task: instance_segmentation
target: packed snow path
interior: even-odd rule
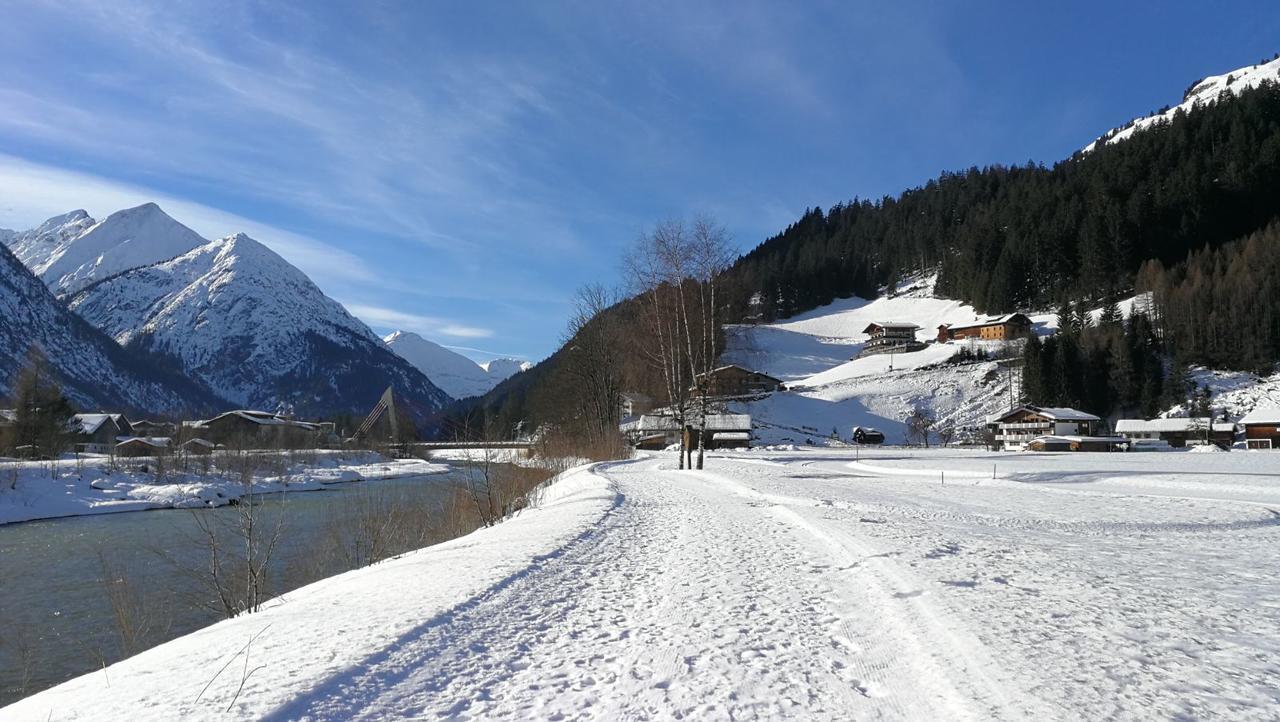
[[[181,717],[274,719],[867,719],[1154,719],[1187,718],[1275,719],[1280,716],[1280,489],[1280,454],[994,454],[957,451],[905,452],[887,449],[856,457],[846,451],[750,452],[711,456],[706,471],[675,471],[672,455],[595,467],[556,485],[561,500],[464,539],[298,590],[279,606],[199,632],[0,711],[22,719],[96,718],[126,708],[133,719]],[[270,628],[254,645],[254,664],[263,668],[239,693],[236,676],[219,680],[202,701],[196,699],[212,669],[234,660],[249,633]]]
[[[846,535],[828,533],[798,514],[713,473],[658,471],[672,463],[668,459],[608,467],[605,473],[624,499],[600,524],[527,573],[416,630],[370,659],[358,675],[321,687],[275,715],[277,719],[373,720],[400,717],[554,718],[588,716],[610,719],[668,717],[774,718],[785,714],[821,717],[966,717],[988,719],[1006,715],[1011,703],[981,645],[941,619],[927,597],[915,595],[874,550]]]

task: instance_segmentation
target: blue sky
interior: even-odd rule
[[[1253,63],[1280,50],[1280,11],[1273,2],[996,3],[394,2],[65,2],[4,2],[0,27],[0,227],[21,228],[79,206],[98,216],[151,199],[208,238],[242,230],[273,247],[380,333],[405,327],[482,360],[501,354],[539,360],[556,347],[574,288],[590,281],[619,282],[619,256],[640,232],[664,218],[710,213],[726,225],[743,251],[782,229],[809,206],[896,193],[952,168],[1063,158],[1109,128],[1177,100],[1195,79]]]

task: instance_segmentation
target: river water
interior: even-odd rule
[[[132,512],[0,525],[0,707],[75,676],[97,669],[143,649],[218,621],[220,614],[208,608],[218,597],[208,589],[209,546],[201,529],[213,529],[226,541],[232,541],[242,510],[232,506],[214,509]],[[270,566],[269,591],[275,596],[312,581],[368,563],[370,555],[386,556],[440,541],[446,534],[423,520],[437,516],[460,471],[444,474],[335,485],[324,490],[273,495],[256,502],[257,523],[280,539]],[[360,543],[359,521],[394,510],[402,519],[412,533],[399,535],[381,550],[370,550]]]

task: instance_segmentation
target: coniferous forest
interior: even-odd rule
[[[787,229],[740,258],[729,273],[740,288],[737,316],[769,321],[814,308],[850,294],[870,298],[902,274],[939,268],[938,294],[967,301],[985,313],[1051,308],[1064,299],[1103,301],[1131,290],[1142,264],[1152,260],[1171,267],[1190,255],[1233,241],[1265,226],[1280,213],[1280,87],[1267,85],[1189,113],[1178,113],[1171,122],[1047,167],[1033,164],[1016,167],[993,166],[946,174],[895,198],[853,200],[826,210],[812,209]]]

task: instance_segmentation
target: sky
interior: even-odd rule
[[[1280,8],[1272,2],[893,2],[473,2],[116,2],[0,0],[0,228],[24,229],[69,209],[84,208],[96,217],[151,200],[207,238],[243,231],[272,247],[379,333],[408,329],[481,361],[503,355],[538,361],[558,346],[575,289],[587,283],[621,284],[620,259],[638,236],[662,220],[708,215],[723,223],[742,252],[779,232],[810,207],[896,194],[946,171],[996,163],[1060,160],[1110,128],[1179,100],[1193,80],[1257,62],[1280,51]]]

